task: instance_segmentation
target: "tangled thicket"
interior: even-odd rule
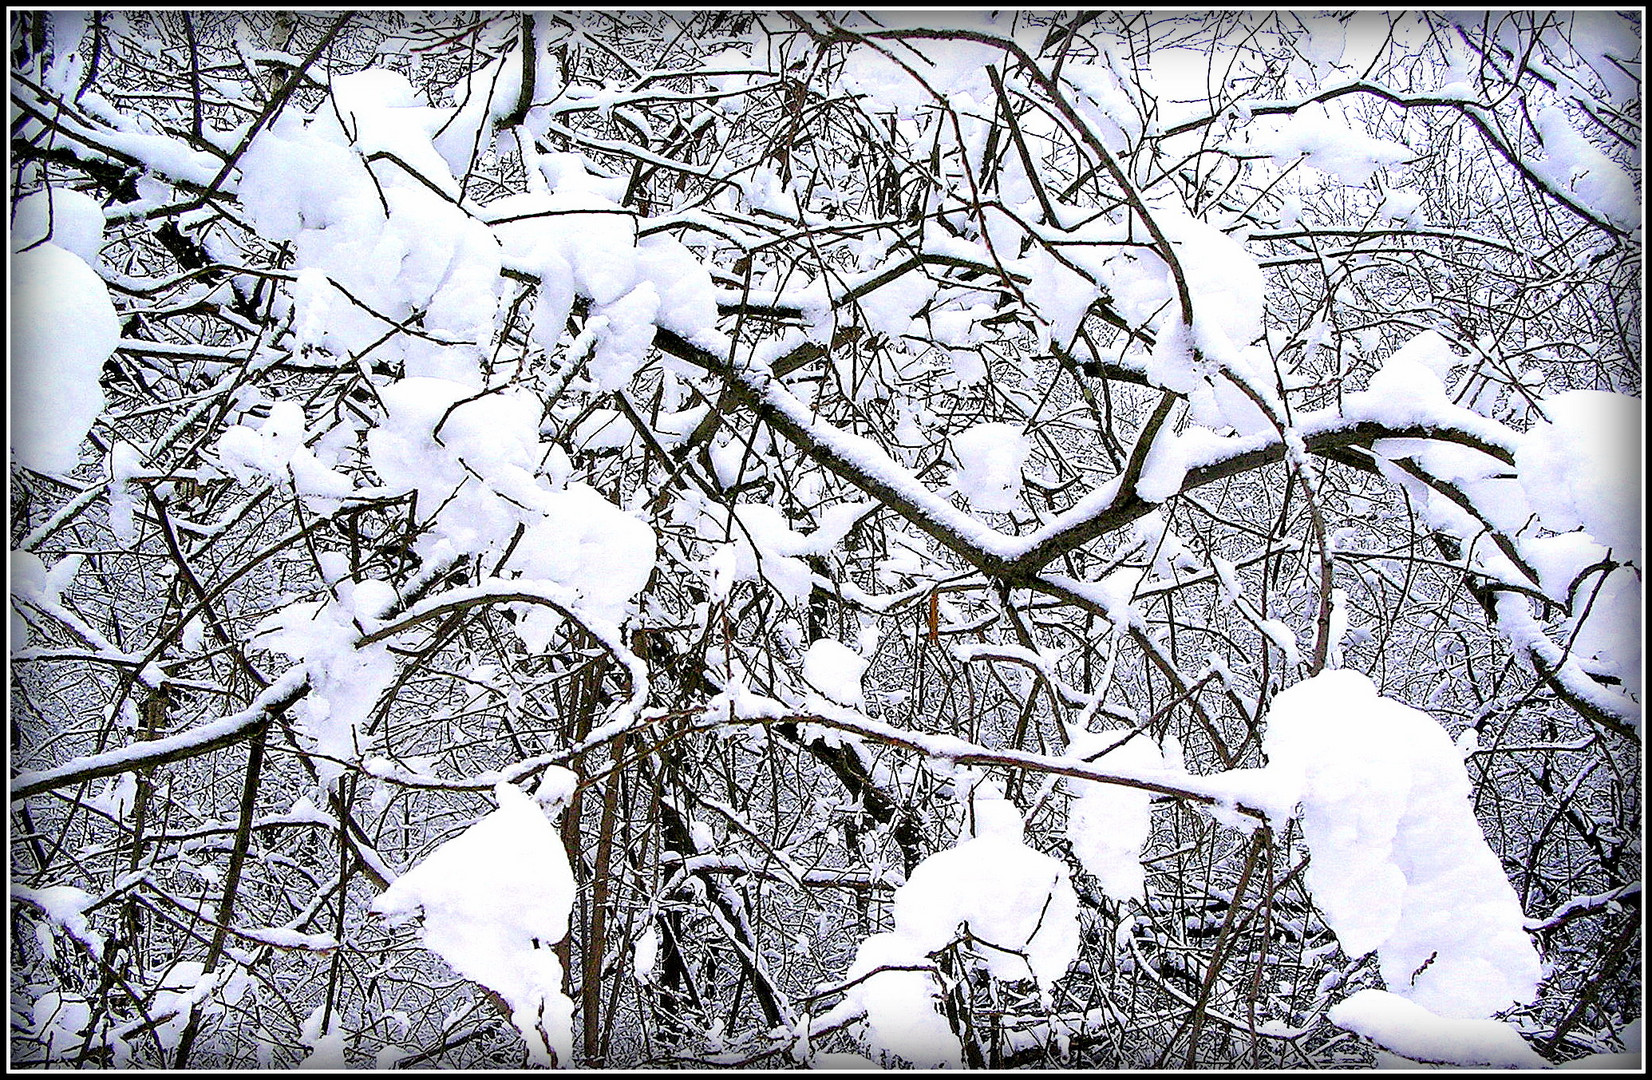
[[[1639,23],[1611,13],[1341,15],[1070,13],[881,17],[804,14],[146,12],[11,16],[13,295],[11,1061],[160,1065],[844,1064],[846,1055],[978,1066],[1338,1067],[1386,1053],[1472,1063],[1472,1048],[1411,1043],[1338,1008],[1369,989],[1413,999],[1483,927],[1464,909],[1405,980],[1392,925],[1358,948],[1365,909],[1318,886],[1363,857],[1314,832],[1317,812],[1388,832],[1390,873],[1424,899],[1402,841],[1439,761],[1348,737],[1345,761],[1304,758],[1292,788],[1276,761],[1319,736],[1269,723],[1279,694],[1364,693],[1342,668],[1433,719],[1456,744],[1478,822],[1542,959],[1541,984],[1500,1019],[1549,1061],[1618,1051],[1640,1015],[1640,561],[1634,444],[1602,458],[1600,432],[1640,395]],[[496,881],[538,897],[484,919]],[[1365,794],[1336,803],[1316,775]]]

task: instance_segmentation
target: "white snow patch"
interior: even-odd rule
[[[560,835],[532,798],[506,782],[494,789],[500,806],[455,838],[444,843],[380,894],[370,910],[395,924],[422,915],[421,938],[461,975],[491,988],[512,1007],[512,1021],[525,1038],[534,1062],[544,1065],[569,1064],[572,1052],[572,1001],[562,993],[562,971],[553,948],[567,933],[575,885]]]
[[[1283,167],[1299,159],[1352,185],[1364,185],[1378,169],[1410,160],[1416,154],[1404,144],[1376,137],[1351,125],[1346,116],[1337,117],[1323,104],[1315,103],[1297,110],[1284,122],[1255,121],[1247,133],[1250,151],[1270,156]]]
[[[1346,669],[1324,672],[1282,692],[1273,701],[1264,742],[1274,783],[1300,791],[1304,836],[1311,855],[1306,882],[1346,953],[1354,957],[1376,949],[1385,982],[1392,991],[1441,1016],[1479,1019],[1533,998],[1542,971],[1536,950],[1523,927],[1524,915],[1499,861],[1488,846],[1469,805],[1470,787],[1460,752],[1432,716],[1380,695],[1366,676]]]
[[[1550,1065],[1523,1040],[1513,1027],[1495,1020],[1440,1017],[1417,1003],[1380,989],[1364,989],[1330,1008],[1327,1016],[1335,1025],[1364,1036],[1393,1053],[1419,1062],[1500,1068],[1543,1068]]]
[[[19,251],[46,240],[78,256],[94,269],[97,265],[106,222],[102,205],[89,195],[71,188],[56,186],[24,196],[17,204],[12,224],[12,249]]]
[[[863,1033],[873,1048],[894,1053],[920,1068],[961,1067],[961,1046],[941,1011],[940,987],[930,957],[968,933],[972,953],[996,979],[1034,980],[1045,995],[1078,956],[1078,904],[1064,864],[1023,844],[1021,816],[993,781],[980,781],[972,789],[976,835],[921,862],[893,898],[894,929],[863,940],[847,978],[855,983],[844,993],[844,1008],[865,1010]],[[910,969],[878,971],[881,966]]]
[[[1077,857],[1107,896],[1117,901],[1145,899],[1145,872],[1140,859],[1151,828],[1151,792],[1123,785],[1068,779],[1064,781],[1075,796],[1069,807],[1066,835]],[[1145,736],[1138,735],[1120,743],[1128,731],[1078,732],[1069,743],[1068,756],[1086,759],[1104,769],[1118,768],[1127,774],[1136,769],[1163,769],[1166,765],[1162,752]]]
[[[823,638],[811,643],[803,659],[803,675],[806,680],[829,699],[839,704],[864,710],[865,706],[861,680],[868,666],[868,661],[842,643],[832,639]]]
[[[11,256],[11,446],[16,460],[26,468],[56,476],[70,471],[80,463],[80,446],[107,402],[100,385],[102,367],[120,340],[119,322],[106,285],[83,259],[52,242]]]
[[[959,465],[953,476],[954,487],[969,499],[971,506],[978,511],[1009,512],[1017,507],[1023,487],[1022,470],[1032,450],[1032,442],[1019,427],[1005,423],[984,423],[971,428],[952,437],[952,451]]]
[[[1528,499],[1547,529],[1562,533],[1581,527],[1621,559],[1639,559],[1641,542],[1639,487],[1641,474],[1641,401],[1627,395],[1594,390],[1570,390],[1540,402],[1548,422],[1535,422],[1520,440],[1515,461]]]

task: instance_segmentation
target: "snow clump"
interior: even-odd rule
[[[560,834],[533,798],[504,781],[495,788],[498,807],[394,881],[374,902],[370,910],[396,926],[422,915],[421,934],[424,945],[442,956],[456,972],[493,990],[510,1006],[512,1021],[524,1037],[534,1063],[551,1067],[571,1061],[573,1003],[562,991],[562,970],[553,947],[567,935],[575,885]]]

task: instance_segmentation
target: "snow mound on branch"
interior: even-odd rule
[[[1070,269],[1040,246],[1015,264],[1015,269],[1030,278],[1022,290],[1031,306],[1042,316],[1041,332],[1047,322],[1049,335],[1064,346],[1070,344],[1094,301],[1101,295],[1094,282]],[[1090,269],[1081,259],[1069,256],[1073,262]]]
[[[1023,824],[1020,815],[993,782],[983,781],[973,790],[975,836],[922,861],[895,895],[893,906],[894,929],[863,941],[848,975],[843,1007],[865,1010],[864,1034],[873,1047],[896,1054],[919,1067],[956,1067],[962,1064],[960,1044],[941,1012],[941,996],[931,957],[962,938],[995,978],[1009,981],[1033,979],[1045,993],[1079,955],[1078,904],[1064,864],[1027,846],[1022,840]]]
[[[540,501],[545,516],[524,531],[509,565],[531,579],[548,580],[576,591],[576,613],[616,626],[624,622],[632,599],[645,588],[656,564],[657,542],[653,529],[645,522],[617,506],[592,487],[576,482],[562,490],[544,493]],[[516,625],[519,634],[530,651],[541,652],[561,617],[552,609],[530,604]]]
[[[106,285],[83,259],[54,243],[46,243],[11,257],[11,346],[12,400],[19,405],[11,413],[11,446],[16,460],[26,468],[56,476],[72,471],[79,463],[81,445],[107,401],[99,383],[103,365],[120,341],[119,322]]]
[[[1451,370],[1464,361],[1436,331],[1428,330],[1417,335],[1385,359],[1359,399],[1365,417],[1397,427],[1428,423],[1432,418],[1453,409],[1444,389]]]
[[[341,581],[334,586],[338,598],[290,604],[263,620],[255,631],[254,644],[285,654],[306,664],[311,691],[292,706],[293,725],[305,750],[318,754],[313,763],[324,784],[331,788],[344,771],[344,763],[359,759],[358,732],[396,676],[396,662],[383,642],[357,648],[363,627],[373,628],[396,594],[386,582],[369,578],[361,582]]]
[[[959,465],[953,476],[954,487],[969,499],[971,506],[978,511],[1011,512],[1018,506],[1023,486],[1022,470],[1032,450],[1032,442],[1018,426],[1005,423],[986,423],[971,428],[952,437],[952,451]]]
[[[1145,899],[1145,872],[1140,860],[1150,830],[1152,793],[1127,786],[1067,778],[1065,782],[1074,795],[1069,811],[1066,835],[1083,867],[1096,878],[1103,893],[1117,901]],[[1090,761],[1102,768],[1116,768],[1126,773],[1141,769],[1163,769],[1167,765],[1158,747],[1141,735],[1119,744],[1124,732],[1079,732],[1069,743],[1068,756]]]
[[[987,65],[1004,61],[1003,49],[982,43],[962,40],[931,40],[923,42],[920,50],[863,45],[849,50],[835,91],[860,100],[869,112],[891,112],[904,119],[949,103],[957,106],[957,97],[966,96],[974,102],[991,101],[992,87],[985,73]],[[868,27],[858,15],[844,18],[845,25],[868,29],[882,25],[919,26],[914,15],[893,12],[880,14],[877,22]]]
[[[1624,168],[1603,153],[1575,129],[1562,108],[1552,105],[1538,110],[1534,121],[1542,140],[1545,156],[1530,163],[1533,171],[1555,188],[1569,193],[1583,206],[1625,231],[1636,230],[1639,224],[1641,201],[1632,178]]]
[[[1511,1026],[1494,1020],[1444,1018],[1398,995],[1378,989],[1364,989],[1332,1007],[1327,1014],[1333,1024],[1362,1035],[1395,1054],[1420,1062],[1503,1068],[1545,1068],[1549,1063],[1532,1049]]]
[[[838,704],[863,709],[865,705],[861,682],[869,662],[845,645],[835,640],[823,638],[812,643],[806,652],[803,662],[803,674],[805,679],[825,696]]]
[[[658,233],[638,239],[632,214],[595,190],[582,158],[573,154],[552,154],[542,160],[557,182],[554,192],[524,193],[493,200],[481,211],[502,247],[504,265],[540,277],[546,309],[542,327],[536,314],[535,334],[540,342],[553,345],[576,295],[590,298],[612,325],[643,326],[659,326],[690,339],[715,326],[717,294],[706,265],[678,240]],[[636,291],[649,285],[653,294],[646,300]]]
[[[482,350],[492,333],[500,292],[501,250],[491,231],[455,204],[459,184],[430,141],[447,112],[416,105],[406,77],[377,68],[336,79],[335,92],[347,126],[342,128],[332,103],[324,103],[307,119],[290,110],[256,137],[240,161],[243,206],[262,234],[274,241],[291,241],[297,278],[291,289],[295,332],[301,344],[341,356],[366,356],[392,366],[399,359],[409,375],[443,377],[479,387]]]
[[[562,971],[553,947],[567,935],[575,886],[561,836],[533,798],[506,782],[494,789],[499,806],[393,882],[374,902],[369,911],[399,925],[422,914],[421,934],[424,945],[440,955],[458,974],[488,987],[505,1000],[536,1064],[568,1064],[572,1054],[572,1002],[562,992]]]
[[[777,508],[759,503],[741,503],[729,509],[684,501],[683,516],[701,537],[719,544],[727,542],[729,554],[715,556],[715,563],[704,564],[707,580],[719,598],[726,598],[726,588],[736,581],[764,581],[789,603],[797,607],[808,599],[814,576],[803,556],[824,554],[841,541],[868,507],[867,503],[840,503],[819,513],[815,530],[805,536],[791,527],[790,520]]]
[[[306,426],[302,407],[295,402],[278,402],[271,407],[269,416],[256,428],[244,424],[228,427],[216,445],[219,464],[242,484],[248,484],[261,475],[283,486],[290,485],[314,508],[337,505],[336,501],[352,495],[353,486],[349,478],[322,463],[315,453],[305,445]]]
[[[329,1017],[325,1004],[316,1006],[308,1015],[299,1033],[299,1042],[309,1051],[296,1067],[302,1070],[341,1069],[347,1068],[346,1054],[348,1034],[342,1026],[339,1010],[334,1009]]]
[[[1350,125],[1345,118],[1337,117],[1321,103],[1300,108],[1283,122],[1254,122],[1248,133],[1249,150],[1270,156],[1283,168],[1300,159],[1306,159],[1307,164],[1353,185],[1365,185],[1378,169],[1410,160],[1416,154],[1404,144],[1375,137]]]
[[[1064,864],[1031,848],[1014,837],[989,832],[925,859],[896,894],[894,906],[896,928],[922,955],[938,951],[956,939],[965,925],[991,973],[1000,980],[1034,979],[1045,987],[1062,976],[1077,954],[1077,902]]]
[[[1592,577],[1582,584],[1573,602],[1575,634],[1571,640],[1572,652],[1587,670],[1616,674],[1630,693],[1639,699],[1641,693],[1642,671],[1641,635],[1642,581],[1633,567],[1618,567],[1602,580]]]
[[[1540,516],[1544,527],[1557,533],[1583,528],[1596,540],[1610,547],[1617,558],[1639,560],[1641,541],[1640,507],[1638,495],[1640,477],[1641,401],[1627,395],[1595,390],[1570,390],[1541,402],[1547,421],[1534,423],[1522,438],[1516,453],[1516,463],[1528,500]]]
[[[106,220],[102,206],[91,196],[71,188],[59,186],[29,194],[18,202],[12,225],[12,248],[19,251],[46,240],[80,257],[90,266],[95,267],[99,257]]]
[[[871,1047],[903,1058],[919,1068],[963,1067],[962,1049],[943,1012],[943,999],[932,961],[914,950],[912,941],[898,931],[873,934],[862,942],[845,980],[854,983],[844,994],[844,1006],[864,1012],[863,1033]]]
[[[409,377],[378,391],[387,411],[383,422],[367,434],[371,463],[389,489],[416,492],[420,519],[434,518],[434,528],[418,542],[421,549],[447,538],[460,552],[478,552],[506,544],[518,524],[540,518],[545,491],[534,477],[542,468],[549,472],[552,486],[560,486],[571,467],[538,438],[542,404],[527,391],[513,390],[477,395],[465,384],[440,379]]]
[[[1264,745],[1274,782],[1300,793],[1304,836],[1311,855],[1306,883],[1347,955],[1377,951],[1384,980],[1392,991],[1433,1013],[1450,1018],[1482,1018],[1533,998],[1542,970],[1517,898],[1474,818],[1462,754],[1430,715],[1378,694],[1366,676],[1347,669],[1328,671],[1281,692],[1272,705]]]
[[[45,923],[35,925],[35,937],[48,959],[56,959],[57,951],[53,932],[61,933],[83,944],[94,956],[103,957],[106,940],[102,934],[92,928],[85,914],[97,898],[73,886],[55,885],[35,889],[14,882],[10,886],[10,896],[38,907],[45,918]]]

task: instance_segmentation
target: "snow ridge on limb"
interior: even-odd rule
[[[172,735],[77,759],[53,768],[20,773],[11,781],[10,792],[13,802],[38,793],[122,773],[129,770],[198,756],[233,744],[253,734],[277,714],[303,698],[310,690],[308,674],[301,664],[267,687],[247,709]]]
[[[748,366],[731,369],[721,357],[662,328],[655,336],[656,345],[669,354],[723,375],[739,400],[810,456],[892,509],[987,574],[1013,584],[1025,584],[1056,559],[1151,512],[1167,498],[1145,498],[1135,489],[1121,493],[1116,482],[1103,484],[1036,532],[1014,538],[953,507],[874,443],[821,420],[780,384],[773,372]],[[1425,423],[1393,427],[1374,420],[1328,413],[1300,417],[1295,429],[1311,453],[1332,453],[1390,438],[1439,438],[1512,461],[1512,434],[1470,412],[1453,408]],[[1181,469],[1183,479],[1169,491],[1186,491],[1286,459],[1287,443],[1276,436],[1220,438],[1213,435],[1200,441],[1187,440],[1174,464],[1160,467]]]

